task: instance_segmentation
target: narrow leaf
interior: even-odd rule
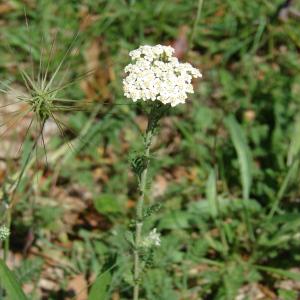
[[[252,160],[250,150],[247,143],[245,135],[241,127],[233,116],[227,118],[225,122],[229,130],[231,138],[237,153],[240,169],[242,186],[243,190],[243,199],[249,199],[250,190],[252,181],[251,162]]]
[[[0,260],[0,273],[1,283],[6,291],[10,300],[27,300],[27,299],[22,289],[20,284],[16,278],[13,272],[9,270],[9,269],[6,265],[3,260]]]
[[[216,182],[216,178],[214,170],[212,169],[210,172],[207,182],[206,187],[206,197],[209,203],[210,211],[212,217],[218,216],[217,215],[218,210],[217,203],[217,199]]]
[[[108,271],[106,271],[103,273],[97,278],[92,286],[91,290],[89,294],[88,300],[104,300],[108,299],[108,294],[110,285],[112,278],[112,276],[110,272]]]
[[[289,137],[291,141],[288,154],[287,161],[287,165],[290,166],[294,163],[292,162],[299,157],[300,149],[300,115],[297,115],[296,119],[295,117],[295,122],[294,129]]]
[[[260,266],[256,266],[257,268],[263,271],[265,271],[272,274],[278,275],[284,278],[288,278],[292,280],[299,281],[300,281],[300,273],[299,273],[288,271],[281,269],[270,267]]]

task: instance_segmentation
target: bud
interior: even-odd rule
[[[10,233],[10,230],[4,225],[2,226],[0,226],[0,241],[4,241],[5,240],[9,237]]]
[[[247,122],[251,122],[255,120],[256,116],[256,114],[254,110],[248,110],[244,112],[244,118]]]
[[[155,227],[149,234],[148,236],[144,238],[142,242],[142,246],[145,248],[152,248],[153,246],[157,246],[156,247],[160,246],[161,241],[160,238],[160,233],[157,233],[157,229]]]

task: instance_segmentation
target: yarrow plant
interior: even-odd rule
[[[124,88],[124,95],[136,102],[137,100],[152,101],[159,101],[164,104],[169,104],[173,107],[181,103],[185,103],[186,100],[189,94],[194,92],[193,87],[191,83],[193,78],[203,77],[201,73],[189,63],[180,63],[177,58],[173,56],[175,50],[169,46],[158,45],[153,47],[149,46],[142,46],[137,49],[130,52],[129,54],[134,62],[124,68],[127,75],[123,82]]]
[[[133,300],[139,300],[141,276],[148,264],[142,259],[146,256],[144,252],[148,249],[149,253],[152,254],[154,248],[161,245],[160,235],[155,227],[148,235],[142,232],[144,219],[150,215],[144,211],[144,203],[146,191],[148,171],[150,159],[150,149],[153,137],[159,121],[170,107],[174,107],[181,103],[185,103],[188,95],[194,92],[192,83],[192,79],[202,77],[200,71],[188,63],[180,63],[177,58],[173,56],[175,51],[172,47],[159,45],[151,46],[146,45],[130,52],[129,55],[133,62],[125,67],[126,76],[123,81],[124,96],[135,102],[139,100],[145,101],[150,107],[150,111],[148,115],[148,124],[144,138],[144,148],[143,153],[139,155],[132,160],[132,168],[137,177],[140,195],[136,208],[135,229],[134,247],[133,251],[134,261],[134,283]]]

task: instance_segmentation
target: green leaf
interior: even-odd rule
[[[233,213],[238,213],[244,206],[251,214],[258,213],[261,211],[262,207],[258,202],[253,199],[249,200],[239,199],[228,199],[224,198],[220,195],[217,200],[218,200],[218,211],[219,213],[224,215],[229,216]],[[189,209],[190,213],[196,214],[200,217],[204,218],[206,216],[210,213],[210,205],[208,201],[209,200],[202,200],[201,198],[201,201],[193,202],[189,204]]]
[[[205,235],[204,233],[204,238],[208,245],[214,249],[215,250],[221,253],[225,252],[224,251],[224,247],[223,244],[216,239],[213,238],[210,234],[206,233]]]
[[[294,129],[290,137],[291,142],[290,145],[287,160],[287,165],[290,166],[291,166],[294,160],[299,156],[300,148],[300,115],[297,115],[295,120]]]
[[[282,277],[291,279],[296,281],[300,281],[300,273],[299,273],[288,271],[281,269],[270,267],[261,266],[257,266],[256,265],[257,269],[278,275]]]
[[[126,240],[132,248],[133,246],[134,248],[135,244],[134,237],[132,232],[127,230],[127,232],[126,230],[124,236]]]
[[[225,123],[229,129],[230,135],[238,156],[239,165],[240,167],[241,179],[243,190],[243,199],[249,199],[250,190],[252,181],[252,176],[251,163],[252,159],[250,150],[247,143],[245,135],[241,127],[233,116],[231,116],[226,119]]]
[[[16,276],[20,283],[35,282],[39,279],[41,271],[42,271],[43,263],[43,259],[39,258],[32,258],[34,259],[29,259],[23,260],[20,266],[14,270],[14,272]]]
[[[6,265],[3,260],[0,260],[0,277],[1,283],[6,291],[9,297],[9,300],[25,300],[27,299],[22,289],[20,284],[16,278],[13,272],[9,270],[9,269]]]
[[[98,276],[95,281],[92,287],[88,297],[88,300],[104,300],[108,299],[109,289],[112,278],[112,276],[110,272],[109,271],[105,271],[105,272]]]
[[[168,213],[167,213],[161,220],[159,224],[159,229],[179,229],[188,228],[189,226],[189,220],[191,216],[188,213],[180,211],[172,211]]]
[[[206,190],[206,197],[209,203],[211,216],[214,217],[216,217],[218,212],[217,201],[216,181],[216,178],[215,173],[213,169],[211,169],[208,180],[207,179]]]
[[[271,219],[277,210],[279,206],[281,200],[284,196],[288,188],[295,179],[298,178],[297,175],[299,167],[299,160],[294,160],[292,164],[289,168],[287,173],[284,179],[276,196],[276,198],[273,204],[272,205],[268,218]]]
[[[297,291],[288,290],[280,289],[278,292],[280,299],[285,300],[297,300],[297,293],[298,295]]]
[[[114,196],[110,194],[102,194],[102,195],[95,199],[94,201],[94,205],[97,211],[102,214],[115,213],[119,213],[123,211],[123,207],[118,199]]]
[[[225,288],[226,293],[226,297],[228,300],[235,299],[239,289],[242,285],[244,281],[244,271],[241,265],[240,265],[235,262],[230,262],[226,267],[226,272],[224,273],[223,280]]]

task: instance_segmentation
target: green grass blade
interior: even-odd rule
[[[294,128],[290,136],[290,145],[288,153],[287,161],[287,165],[290,166],[293,164],[294,160],[296,160],[299,155],[300,151],[300,115],[297,115],[294,126]]]
[[[283,181],[277,194],[275,200],[272,205],[268,218],[271,219],[278,209],[281,201],[290,186],[296,182],[298,178],[299,167],[300,141],[300,118],[298,115],[295,122],[294,129],[290,137],[291,142],[288,153],[287,159],[287,163],[288,169]]]
[[[278,209],[281,201],[289,187],[291,183],[295,181],[297,178],[297,173],[299,169],[299,159],[295,160],[289,168],[287,173],[284,179],[276,196],[274,203],[273,203],[269,214],[268,217],[270,219],[273,217],[275,213]]]
[[[112,276],[108,269],[98,277],[95,281],[92,287],[88,297],[88,300],[97,300],[101,299],[103,300],[108,299],[108,294],[110,285],[112,278]]]
[[[257,266],[256,265],[257,269],[276,275],[280,275],[278,276],[282,277],[297,281],[300,281],[300,273],[299,273],[288,271],[281,269],[271,267],[261,266]]]
[[[247,143],[246,137],[241,127],[233,116],[229,116],[225,121],[226,126],[229,130],[231,138],[238,156],[241,178],[242,188],[243,194],[243,198],[242,205],[243,203],[244,216],[245,222],[247,226],[249,238],[254,242],[255,238],[248,210],[246,204],[245,206],[245,201],[249,199],[250,192],[252,181],[252,172],[251,165],[252,159],[250,150]]]
[[[250,150],[247,143],[245,135],[241,127],[233,116],[227,118],[225,122],[229,130],[231,138],[237,153],[240,168],[242,188],[243,188],[243,199],[249,199],[250,189],[251,189],[252,177],[251,163],[252,159]]]
[[[6,265],[3,260],[0,260],[0,273],[1,283],[6,291],[9,297],[8,299],[13,300],[27,300],[27,299],[22,289],[20,284],[16,278],[13,272],[9,270],[9,269]]]
[[[206,197],[209,204],[209,207],[210,213],[219,231],[222,245],[223,246],[219,248],[222,252],[225,257],[227,255],[228,247],[226,236],[224,229],[224,224],[222,224],[219,201],[217,193],[217,182],[216,173],[214,169],[211,169],[206,185]]]
[[[216,217],[218,213],[217,204],[217,199],[216,182],[216,178],[215,173],[213,169],[211,169],[207,182],[206,187],[206,197],[209,203],[210,211],[212,217]]]

